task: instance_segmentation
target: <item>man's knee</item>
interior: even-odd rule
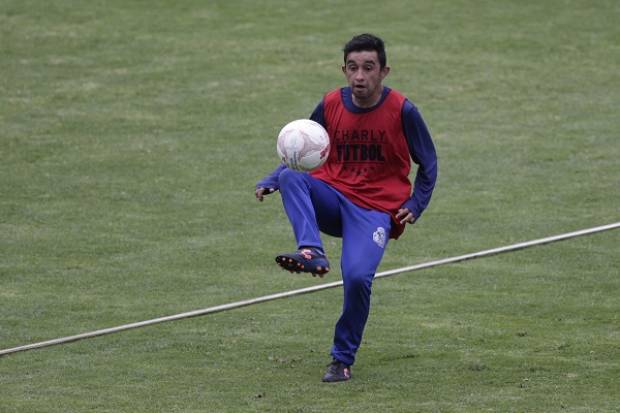
[[[279,181],[280,187],[287,187],[293,185],[297,185],[303,182],[305,182],[306,174],[301,172],[296,171],[286,168],[279,174]]]

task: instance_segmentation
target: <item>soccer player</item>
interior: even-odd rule
[[[372,282],[389,240],[399,238],[407,225],[416,222],[429,203],[437,175],[437,157],[430,134],[417,107],[400,93],[382,84],[389,71],[383,40],[371,34],[362,34],[352,38],[344,47],[344,63],[342,67],[348,86],[327,93],[311,115],[311,119],[323,125],[329,133],[331,149],[325,165],[309,173],[293,171],[282,165],[256,184],[255,196],[260,202],[268,194],[280,190],[284,208],[292,226],[298,248],[296,252],[278,255],[275,262],[290,272],[303,272],[323,276],[330,268],[319,232],[342,238],[341,270],[344,290],[343,311],[337,322],[331,351],[332,361],[323,377],[325,383],[349,380],[369,313]],[[418,165],[413,187],[409,178],[411,160]]]

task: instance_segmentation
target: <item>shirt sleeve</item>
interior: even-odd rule
[[[320,124],[324,127],[327,128],[324,117],[324,108],[323,101],[321,101],[316,107],[312,113],[310,117],[310,119]]]
[[[274,190],[279,190],[279,176],[282,171],[287,168],[285,164],[281,163],[276,169],[259,181],[256,185],[256,189],[261,188],[270,188]],[[312,113],[310,119],[319,123],[323,126],[326,127],[324,119],[323,101],[321,101],[316,107]]]
[[[281,163],[277,168],[268,175],[258,181],[256,185],[256,189],[261,188],[266,188],[273,189],[274,191],[279,189],[279,176],[282,171],[287,168],[285,164]]]
[[[436,151],[431,136],[425,123],[419,111],[410,101],[406,100],[402,110],[403,129],[405,133],[410,154],[412,159],[418,166],[414,182],[414,189],[412,195],[403,205],[404,208],[408,208],[413,214],[417,220],[429,204],[435,185],[437,177],[438,165]]]

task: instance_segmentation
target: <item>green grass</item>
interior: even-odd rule
[[[369,30],[385,37],[392,71],[385,84],[403,91],[419,106],[432,132],[440,159],[440,176],[433,200],[423,219],[389,247],[380,270],[384,270],[618,221],[620,216],[620,87],[620,9],[614,1],[415,1],[358,2],[216,1],[51,2],[2,0],[0,8],[0,349],[317,284],[321,280],[293,277],[274,268],[273,254],[293,247],[293,237],[277,195],[260,205],[253,198],[254,183],[276,165],[275,137],[282,124],[309,114],[324,92],[343,84],[340,47],[354,34]],[[352,381],[334,386],[320,384],[341,302],[339,289],[0,358],[0,412],[456,412],[619,412],[620,346],[620,233],[613,231],[517,252],[375,281],[373,307]],[[339,259],[339,240],[324,238],[333,262]],[[340,278],[336,270],[324,282]]]

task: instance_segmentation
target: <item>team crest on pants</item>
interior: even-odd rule
[[[373,240],[379,247],[383,248],[385,247],[386,235],[385,229],[382,227],[378,227],[376,231],[373,234]]]

